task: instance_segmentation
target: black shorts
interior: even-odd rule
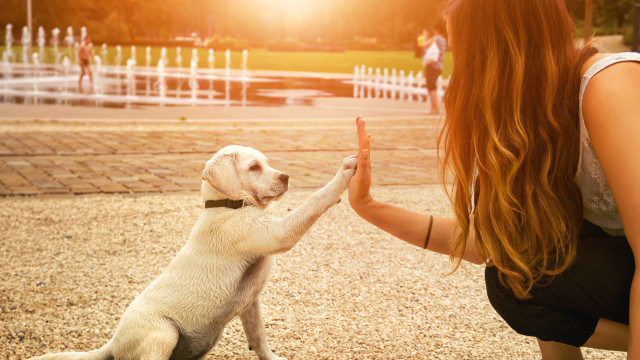
[[[90,64],[89,59],[82,59],[80,64],[82,65],[80,66],[89,66]]]
[[[492,306],[515,331],[523,335],[532,336],[544,341],[553,341],[575,346],[582,346],[594,332],[599,318],[604,318],[625,324],[629,324],[629,304],[630,288],[635,268],[634,257],[626,238],[610,236],[597,226],[584,220],[575,263],[564,273],[555,278],[549,285],[534,287],[531,293],[532,298],[525,301],[518,300],[511,291],[500,284],[496,268],[488,266],[485,270],[485,277],[487,293]]]
[[[431,91],[436,90],[437,86],[437,81],[442,72],[441,70],[437,69],[430,65],[425,66],[425,72],[426,86],[429,91]]]

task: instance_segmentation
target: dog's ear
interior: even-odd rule
[[[236,200],[240,198],[241,182],[236,164],[237,154],[232,153],[230,154],[224,154],[216,156],[208,161],[202,174],[202,178],[210,184],[213,188],[226,195],[232,200]]]

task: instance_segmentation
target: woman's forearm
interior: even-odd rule
[[[423,247],[427,236],[429,225],[429,215],[418,214],[392,205],[383,203],[373,199],[365,205],[359,208],[353,208],[361,217],[377,227],[402,240],[418,247]],[[428,243],[427,249],[442,254],[450,255],[450,242],[458,228],[455,219],[442,217],[434,217]],[[467,242],[467,249],[462,259],[478,264],[483,263],[482,259],[475,250],[474,243],[474,236],[470,236]]]

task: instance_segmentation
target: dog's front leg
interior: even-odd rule
[[[240,316],[246,336],[248,340],[250,348],[256,352],[260,360],[285,360],[287,359],[275,355],[271,350],[266,339],[266,330],[262,318],[260,308],[260,298],[258,297]]]
[[[256,224],[250,241],[244,244],[247,248],[246,251],[266,255],[284,252],[290,250],[321,215],[332,206],[340,202],[340,196],[348,187],[349,182],[355,171],[358,156],[353,155],[344,159],[341,168],[329,183],[315,192],[298,207],[282,219],[274,220],[267,223]]]

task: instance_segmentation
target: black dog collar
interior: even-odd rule
[[[244,202],[241,200],[237,200],[223,199],[221,200],[209,200],[205,201],[205,208],[225,207],[233,209],[237,209],[242,207],[243,205],[244,207]]]

